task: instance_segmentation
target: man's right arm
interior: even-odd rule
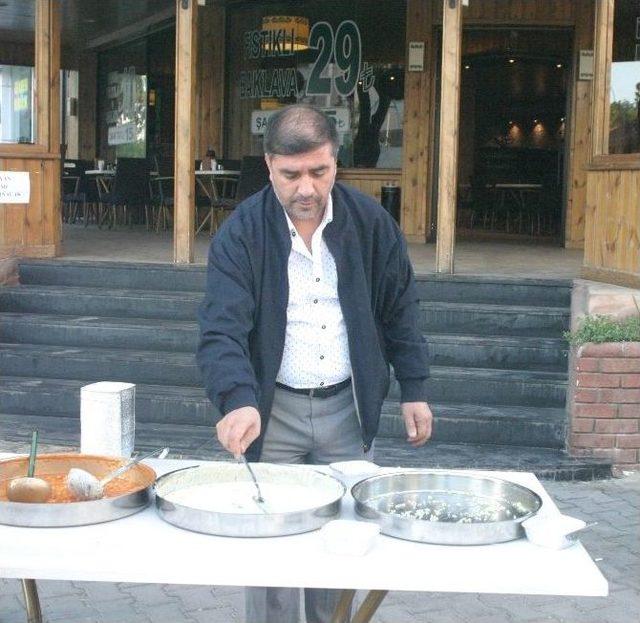
[[[235,454],[242,444],[245,448],[258,436],[260,429],[260,420],[257,408],[257,383],[250,359],[249,348],[249,336],[254,324],[255,302],[253,292],[253,280],[246,240],[237,234],[238,227],[231,228],[227,227],[212,242],[209,254],[206,294],[199,311],[200,339],[196,358],[202,374],[207,395],[223,416],[220,420],[224,446]],[[240,435],[240,428],[243,423],[247,426]],[[247,417],[247,408],[251,411],[251,417]]]

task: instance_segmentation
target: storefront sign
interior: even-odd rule
[[[345,20],[339,24],[335,32],[328,22],[316,22],[309,32],[308,48],[318,51],[310,67],[310,72],[304,93],[309,96],[328,95],[333,92],[346,97],[353,93],[359,80],[363,81],[364,91],[373,86],[373,75],[365,83],[362,73],[367,66],[362,64],[362,47],[360,31],[353,20]],[[299,97],[298,81],[302,75],[295,66],[257,69],[239,72],[240,99],[284,98]],[[254,60],[269,57],[292,57],[295,51],[293,46],[300,38],[292,31],[274,29],[248,31],[244,33],[244,57],[249,60]]]
[[[579,65],[579,80],[592,80],[594,76],[594,54],[593,50],[580,50]]]
[[[133,143],[136,141],[135,134],[135,126],[132,122],[127,124],[112,126],[108,128],[108,145],[116,145]]]
[[[334,119],[338,132],[347,132],[350,128],[350,116],[348,107],[337,107],[333,108],[322,108],[321,110],[328,116]],[[277,110],[254,110],[251,116],[251,133],[255,135],[260,135],[264,134],[268,120]]]
[[[28,204],[30,200],[30,181],[29,172],[0,171],[0,204]]]
[[[419,72],[424,71],[424,52],[425,46],[424,42],[413,41],[409,43],[408,71]]]

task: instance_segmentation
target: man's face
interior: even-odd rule
[[[287,213],[292,220],[320,220],[326,206],[329,195],[334,184],[337,168],[330,142],[318,148],[301,154],[291,155],[275,155],[267,154],[265,158],[270,172],[270,178],[276,193]]]

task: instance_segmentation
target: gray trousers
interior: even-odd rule
[[[291,463],[326,464],[342,460],[372,459],[372,451],[364,453],[361,434],[355,410],[351,385],[334,396],[325,399],[311,398],[276,388],[274,401],[262,448],[261,461],[277,463]],[[300,623],[300,588],[259,587],[245,589],[246,623]],[[306,623],[329,623],[339,599],[340,591],[327,589],[304,589]]]

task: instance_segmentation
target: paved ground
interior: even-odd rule
[[[391,593],[386,599],[373,620],[378,623],[637,623],[640,619],[640,474],[630,474],[621,478],[586,482],[545,482],[545,486],[562,511],[598,524],[583,534],[582,541],[611,585],[608,598],[583,598],[457,594]],[[112,583],[52,582],[38,582],[45,621],[49,623],[230,623],[243,620],[243,594],[240,588]],[[26,619],[19,580],[0,579],[0,623],[24,623]],[[25,452],[26,443],[0,441],[0,451]],[[45,447],[41,451],[56,451],[56,446]]]
[[[457,274],[472,275],[496,275],[512,277],[533,277],[549,279],[571,279],[579,277],[583,259],[583,251],[579,249],[567,249],[551,244],[536,244],[525,241],[475,241],[465,240],[456,242],[455,269]],[[144,227],[128,228],[124,227],[115,231],[103,229],[99,230],[94,226],[85,228],[81,225],[63,225],[62,258],[70,260],[104,260],[130,262],[172,262],[172,232],[149,233]],[[416,274],[429,274],[435,271],[436,243],[424,244],[409,244],[409,252]],[[194,249],[195,263],[206,263],[209,241],[209,234],[202,233],[195,237]]]

